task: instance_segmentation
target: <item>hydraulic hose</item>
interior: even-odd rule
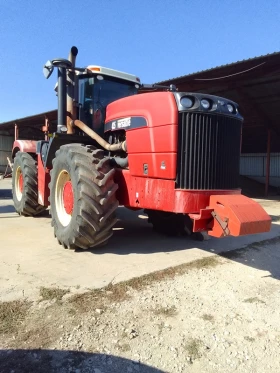
[[[126,147],[126,141],[116,144],[110,144],[84,123],[79,120],[75,120],[71,122],[72,126],[74,125],[80,129],[93,139],[101,146],[108,151],[119,151],[121,150],[126,152],[127,148]]]

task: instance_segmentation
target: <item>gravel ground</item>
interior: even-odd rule
[[[77,373],[88,372],[99,373],[122,372],[234,372],[275,373],[280,371],[280,323],[279,319],[280,299],[280,237],[269,241],[250,245],[246,248],[228,252],[223,255],[216,255],[121,283],[109,285],[105,288],[78,295],[59,289],[40,288],[37,301],[20,300],[13,302],[3,302],[0,319],[0,372],[73,372]]]

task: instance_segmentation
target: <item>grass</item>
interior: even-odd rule
[[[157,315],[162,315],[166,317],[172,317],[176,315],[177,314],[177,310],[175,306],[170,306],[172,307],[159,307],[155,309],[152,310],[153,313]]]
[[[203,314],[202,317],[203,320],[206,321],[211,321],[211,323],[214,319],[214,317],[210,314]]]
[[[55,339],[52,335],[53,332],[51,328],[43,323],[41,325],[37,326],[33,326],[27,330],[21,330],[18,335],[16,343],[22,345],[27,346],[30,348],[45,348],[49,346],[51,342]]]
[[[252,250],[259,251],[263,246],[277,244],[275,243],[280,243],[280,237],[274,237],[274,238],[252,243],[242,248],[223,252],[222,251],[219,255],[227,259],[236,259],[244,257],[245,254],[250,250]]]
[[[52,300],[56,299],[56,301],[61,301],[64,295],[70,292],[69,289],[51,288],[44,287],[40,287],[39,296],[40,294],[41,300],[41,301]]]
[[[253,342],[255,341],[255,338],[249,336],[245,336],[244,338],[246,341]]]
[[[95,289],[86,293],[73,295],[68,301],[71,307],[72,308],[68,311],[73,315],[76,313],[74,312],[83,313],[95,311],[95,309],[103,309],[105,305],[105,293],[101,290],[103,289]]]
[[[86,293],[73,295],[69,300],[73,313],[73,307],[80,313],[92,311],[98,308],[103,309],[113,303],[120,303],[130,298],[129,291],[133,290],[140,291],[146,289],[147,287],[156,283],[171,279],[184,274],[192,270],[212,268],[220,264],[221,262],[217,256],[210,256],[205,258],[199,259],[194,261],[151,273],[140,277],[135,278],[115,284],[110,283],[105,287],[101,289],[95,289]],[[175,310],[167,309],[162,313],[172,314]]]
[[[18,328],[25,319],[31,304],[25,300],[15,300],[17,301],[3,302],[0,303],[0,333],[6,334],[15,333],[17,332]]]
[[[185,349],[192,360],[194,360],[200,358],[202,355],[200,351],[202,344],[201,340],[195,338],[190,338],[185,346]]]
[[[248,298],[244,300],[244,302],[249,303],[261,303],[265,304],[266,303],[257,297],[250,297],[252,298]]]
[[[118,344],[117,347],[120,351],[125,352],[127,352],[131,350],[131,348],[129,344],[125,343],[123,344]]]
[[[158,328],[158,335],[161,335],[163,331],[164,327],[164,323],[162,322],[159,324],[157,324]]]

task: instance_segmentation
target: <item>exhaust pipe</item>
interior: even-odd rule
[[[71,122],[77,118],[77,109],[75,105],[74,106],[75,92],[75,71],[73,70],[68,70],[67,75],[66,82],[67,86],[66,88],[67,92],[66,105],[67,117],[66,121],[67,125],[67,134],[72,134],[74,133],[74,129],[72,125],[71,126]],[[76,58],[78,51],[77,47],[73,46],[70,51],[69,54],[68,59],[71,63],[73,68],[75,68]]]

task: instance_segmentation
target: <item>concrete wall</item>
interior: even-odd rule
[[[7,166],[7,158],[8,156],[11,160],[12,145],[13,147],[14,138],[13,136],[1,135],[0,133],[0,173],[3,173],[5,170]]]
[[[241,155],[240,170],[240,174],[251,178],[255,180],[260,182],[265,183],[266,171],[266,167],[267,155],[264,153],[250,153]],[[270,186],[280,187],[280,153],[271,153],[270,164]]]

